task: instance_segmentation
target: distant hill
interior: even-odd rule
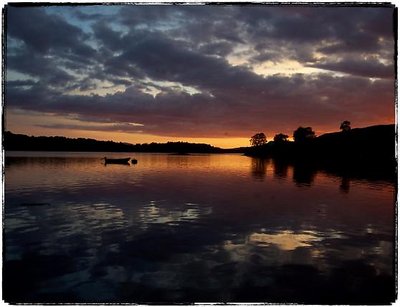
[[[307,167],[317,167],[326,169],[333,172],[353,172],[359,174],[373,174],[390,173],[393,177],[397,169],[397,163],[395,155],[396,145],[396,129],[395,125],[378,125],[362,128],[356,128],[346,132],[327,133],[303,143],[289,142],[290,141],[277,143],[273,141],[261,146],[251,147],[246,150],[245,154],[252,157],[268,157],[288,163],[299,165],[307,165]]]
[[[320,155],[342,159],[351,159],[349,160],[360,159],[363,161],[374,160],[378,163],[386,163],[395,158],[396,138],[396,130],[395,125],[378,125],[362,128],[356,128],[346,132],[329,133],[317,137],[314,141],[313,147],[317,152]]]
[[[82,138],[68,138],[59,136],[49,137],[39,136],[39,137],[17,134],[7,131],[3,135],[3,146],[6,151],[54,151],[101,152],[105,151],[112,152],[151,152],[174,153],[180,154],[195,153],[215,153],[238,152],[244,152],[238,149],[226,150],[206,144],[179,142],[140,144],[133,144],[109,141],[100,141],[92,139]]]

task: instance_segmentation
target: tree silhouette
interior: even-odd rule
[[[300,127],[296,130],[294,131],[293,136],[295,142],[300,143],[310,140],[314,138],[315,138],[315,133],[312,129],[311,127]]]
[[[288,137],[290,136],[280,133],[278,135],[277,133],[274,137],[274,142],[278,143],[282,143],[288,141]]]
[[[253,146],[259,146],[263,145],[267,143],[267,139],[265,134],[261,132],[262,133],[258,133],[252,136],[250,140],[250,144]]]
[[[343,121],[340,126],[340,128],[342,131],[343,132],[347,132],[351,130],[351,125],[350,121],[346,121],[348,120],[344,121]]]

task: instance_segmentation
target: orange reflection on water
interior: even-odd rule
[[[294,250],[299,247],[308,247],[312,246],[312,242],[321,241],[321,238],[312,232],[302,233],[295,233],[292,231],[285,230],[274,234],[258,233],[253,233],[248,237],[249,242],[261,246],[269,246],[273,244],[277,245],[281,250],[289,251]]]
[[[248,174],[251,161],[250,159],[240,154],[193,154],[185,155],[163,154],[135,154],[135,156],[138,160],[142,168],[151,169],[181,171],[185,169],[195,170],[201,172],[205,171],[232,172],[232,173],[239,172],[244,172]]]

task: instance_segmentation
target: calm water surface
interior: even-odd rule
[[[26,153],[8,152],[5,165],[3,295],[7,302],[137,302],[142,303],[223,302],[368,303],[387,303],[394,300],[394,252],[395,184],[383,181],[354,180],[285,165],[238,155],[195,155],[135,154],[138,165],[104,165],[100,159],[105,156],[125,157],[133,154],[77,153]]]

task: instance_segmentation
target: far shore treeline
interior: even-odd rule
[[[36,137],[19,134],[15,134],[8,131],[3,134],[3,146],[6,151],[60,151],[83,152],[149,152],[172,153],[178,153],[182,154],[191,153],[214,153],[237,152],[244,152],[244,149],[223,149],[206,144],[197,143],[179,142],[133,144],[109,141],[101,141],[85,138],[68,138],[60,136],[49,137],[41,136]]]
[[[350,122],[345,121],[340,128],[342,132],[327,133],[316,137],[311,127],[300,127],[293,132],[294,141],[289,141],[287,135],[277,134],[270,142],[262,131],[254,135],[249,142],[253,146],[228,149],[224,149],[212,146],[208,144],[181,142],[176,142],[141,144],[133,144],[109,141],[101,141],[83,138],[69,138],[58,136],[50,137],[21,135],[7,131],[3,133],[3,147],[5,151],[54,151],[87,152],[145,152],[181,154],[198,153],[241,153],[252,158],[263,159],[274,159],[276,163],[283,163],[306,168],[310,170],[315,169],[324,169],[329,172],[373,176],[380,178],[389,177],[395,180],[397,171],[397,163],[395,154],[396,146],[396,128],[394,124],[388,125],[379,125],[362,128],[350,128]]]

